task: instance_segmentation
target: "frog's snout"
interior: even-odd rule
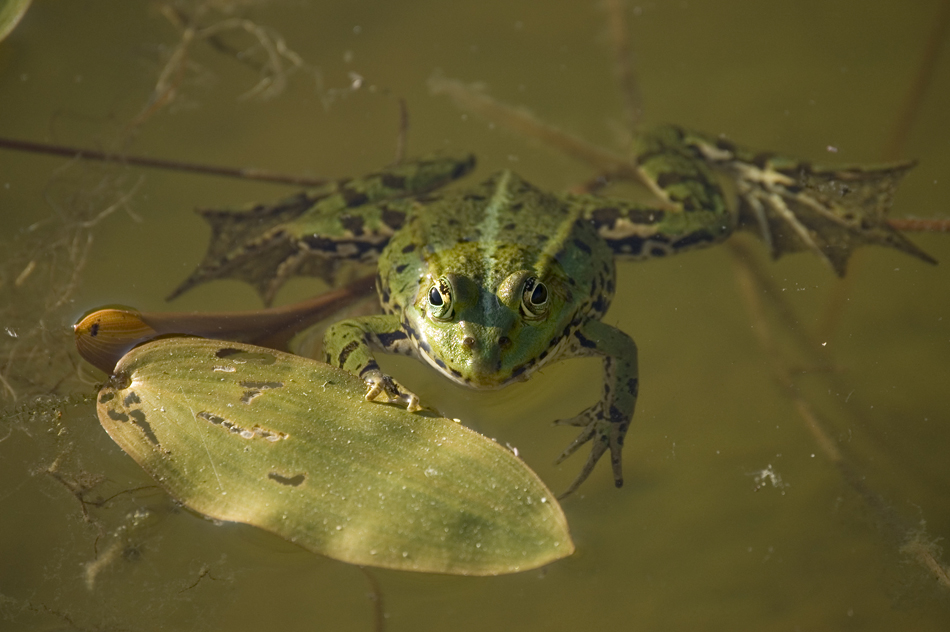
[[[505,350],[512,346],[512,341],[505,328],[494,326],[480,326],[463,322],[462,327],[461,349],[463,357],[462,361],[466,366],[469,380],[474,386],[491,388],[500,384],[504,379],[502,375],[502,356]]]

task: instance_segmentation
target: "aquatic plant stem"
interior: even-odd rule
[[[630,133],[636,136],[640,128],[643,111],[643,101],[636,70],[634,51],[630,44],[630,32],[625,0],[605,0],[603,7],[607,14],[607,23],[614,60],[614,71],[623,101],[625,124]]]
[[[140,156],[46,143],[5,138],[0,138],[0,148],[35,153],[59,156],[72,159],[91,160],[123,164],[139,167],[155,168],[267,182],[303,186],[320,186],[330,181],[326,178],[277,173],[254,168],[236,168]]]
[[[944,0],[940,5],[921,57],[914,79],[906,93],[883,154],[884,161],[898,161],[903,154],[907,139],[919,113],[925,96],[933,80],[941,51],[950,31],[950,0]]]
[[[490,122],[503,127],[523,137],[537,140],[590,167],[610,178],[620,178],[640,182],[652,190],[651,186],[640,173],[634,161],[592,144],[587,141],[546,124],[523,108],[517,108],[492,98],[477,88],[452,79],[436,76],[429,80],[430,90],[435,94],[443,94],[449,96],[459,108],[477,115]]]
[[[374,632],[384,632],[385,628],[385,612],[383,596],[378,580],[373,572],[367,566],[357,566],[364,576],[369,586],[369,592],[367,596],[372,603],[374,618]]]

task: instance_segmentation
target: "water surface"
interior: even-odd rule
[[[950,245],[945,235],[912,235],[914,241],[944,263],[935,267],[877,247],[860,251],[845,282],[805,254],[769,264],[760,245],[750,247],[792,311],[793,330],[766,310],[779,355],[852,467],[881,502],[876,511],[841,477],[774,376],[775,359],[758,342],[758,322],[744,305],[732,252],[724,246],[663,261],[620,265],[618,297],[606,320],[632,334],[640,346],[641,398],[624,450],[626,485],[617,491],[604,464],[564,506],[579,551],[540,571],[499,578],[462,578],[375,571],[385,602],[387,630],[562,630],[603,628],[656,630],[945,629],[950,620],[947,591],[900,549],[918,528],[926,542],[950,536],[946,376],[950,351]],[[292,188],[0,152],[0,209],[3,249],[0,316],[3,421],[0,427],[0,611],[4,629],[371,630],[373,623],[366,578],[353,567],[318,557],[248,527],[214,524],[171,506],[154,489],[123,494],[101,507],[82,504],[74,493],[88,488],[87,501],[150,484],[150,479],[106,437],[86,400],[98,378],[71,350],[68,326],[85,311],[106,302],[169,310],[163,299],[203,256],[209,232],[192,208],[237,206],[287,195]],[[401,97],[411,113],[410,154],[471,151],[479,157],[476,179],[508,166],[539,186],[560,190],[591,178],[593,171],[541,145],[480,121],[427,91],[433,73],[484,84],[491,95],[604,147],[624,152],[622,105],[612,71],[604,13],[597,2],[538,2],[269,3],[235,14],[280,35],[305,63],[272,99],[240,98],[258,82],[259,72],[196,42],[172,103],[135,125],[180,34],[153,4],[114,1],[89,4],[39,2],[0,49],[0,135],[193,161],[331,176],[360,175],[394,159]],[[673,122],[819,162],[879,162],[938,9],[937,2],[797,2],[778,5],[736,0],[632,4],[631,24],[648,123]],[[455,387],[414,361],[396,359],[385,364],[433,406],[514,447],[555,491],[572,480],[583,456],[552,466],[574,431],[549,424],[595,401],[601,387],[596,361],[565,362],[500,393],[474,393]],[[950,87],[946,50],[903,151],[921,162],[900,188],[893,216],[946,216]],[[174,303],[173,309],[249,309],[260,305],[251,287],[219,281],[193,290]],[[838,372],[800,374],[814,358],[796,342],[796,331],[831,354]],[[277,296],[282,304],[324,289],[316,280],[298,280]],[[153,511],[151,521],[124,541],[121,530],[140,507]],[[88,563],[103,561],[90,592]],[[228,18],[210,10],[205,23]],[[755,478],[765,470],[781,482]]]

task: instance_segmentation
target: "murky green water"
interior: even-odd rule
[[[846,286],[805,254],[763,266],[792,308],[795,325],[829,350],[841,371],[796,377],[798,385],[883,510],[867,504],[826,459],[791,399],[779,388],[739,289],[733,257],[725,246],[664,261],[621,266],[618,298],[606,320],[633,334],[641,349],[642,395],[625,451],[626,487],[615,490],[603,465],[565,506],[579,552],[539,572],[499,578],[461,578],[377,571],[389,630],[772,629],[944,630],[950,621],[948,593],[900,547],[916,528],[930,541],[950,535],[946,380],[950,355],[950,241],[946,235],[913,235],[914,241],[944,263],[936,268],[879,248],[859,252]],[[122,494],[102,506],[82,505],[72,491],[100,483],[83,497],[89,502],[151,482],[108,438],[82,397],[98,378],[72,353],[68,326],[83,312],[105,302],[168,310],[163,298],[201,260],[208,229],[190,210],[279,197],[292,189],[191,175],[127,169],[0,151],[0,215],[2,222],[0,405],[0,629],[372,630],[367,581],[358,569],[318,557],[245,526],[217,525],[168,506],[154,489]],[[553,2],[273,3],[239,14],[278,33],[309,67],[290,74],[285,92],[267,101],[239,98],[259,80],[257,71],[197,42],[185,74],[175,77],[177,100],[128,134],[179,35],[153,4],[37,2],[17,31],[0,44],[0,135],[111,149],[174,159],[336,176],[363,173],[393,160],[401,96],[411,114],[410,153],[473,150],[481,162],[476,178],[510,165],[536,184],[559,190],[590,178],[590,170],[538,145],[458,112],[446,99],[429,95],[425,81],[437,71],[468,82],[483,81],[492,95],[601,145],[620,150],[621,105],[609,61],[604,13],[596,2]],[[798,2],[779,5],[748,1],[643,3],[632,22],[648,122],[674,122],[818,162],[878,161],[938,10],[937,2]],[[514,447],[554,490],[570,482],[582,457],[550,465],[574,433],[548,424],[595,399],[600,386],[596,362],[565,362],[500,393],[472,393],[452,386],[415,362],[396,360],[387,365],[440,410]],[[950,185],[946,133],[950,108],[950,51],[944,50],[904,151],[921,162],[900,189],[893,215],[946,216]],[[195,289],[176,302],[174,309],[249,309],[259,304],[251,288],[223,281]],[[810,362],[777,318],[769,317],[774,338],[796,371]],[[127,541],[120,529],[141,506],[159,515]],[[292,282],[278,298],[287,303],[321,288],[314,280]],[[783,484],[756,489],[755,474],[771,466]],[[819,335],[835,296],[845,298],[833,329]],[[87,565],[111,555],[97,573],[89,590]],[[39,407],[34,397],[50,393],[56,398]]]

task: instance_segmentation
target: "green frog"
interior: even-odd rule
[[[603,322],[615,291],[615,260],[663,257],[721,242],[739,228],[758,233],[774,256],[798,250],[811,250],[841,275],[853,247],[867,242],[890,246],[930,262],[934,261],[884,222],[895,184],[911,165],[826,169],[769,153],[754,153],[722,140],[667,125],[639,138],[635,170],[659,200],[653,205],[590,195],[555,194],[540,189],[505,170],[470,188],[440,191],[443,186],[473,170],[474,157],[436,158],[401,164],[361,179],[345,180],[274,203],[239,211],[201,211],[214,230],[206,260],[169,298],[211,278],[237,277],[255,284],[267,304],[288,276],[307,273],[332,279],[341,260],[376,262],[378,292],[383,314],[343,320],[329,327],[324,338],[325,361],[360,376],[367,385],[366,399],[405,405],[411,411],[420,410],[419,398],[378,366],[374,352],[397,353],[417,357],[454,382],[476,389],[496,389],[527,378],[545,365],[563,359],[594,356],[602,359],[604,384],[601,398],[572,418],[556,421],[582,429],[557,459],[559,463],[590,442],[586,463],[562,496],[572,493],[590,474],[601,457],[609,452],[615,485],[623,485],[621,450],[635,407],[639,386],[636,344],[628,334]],[[729,205],[716,171],[733,182],[736,200]]]

